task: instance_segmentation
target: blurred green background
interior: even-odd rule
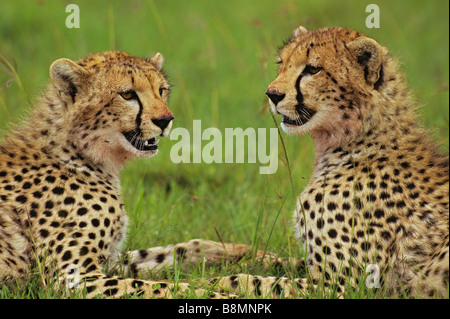
[[[164,68],[173,87],[169,105],[176,119],[173,127],[185,127],[191,131],[193,119],[202,119],[202,128],[217,127],[223,132],[226,127],[275,128],[264,92],[276,74],[275,58],[278,48],[297,26],[302,25],[309,29],[334,26],[343,26],[361,31],[387,46],[393,55],[398,57],[418,103],[421,121],[448,150],[449,4],[447,0],[412,1],[310,0],[238,0],[216,1],[209,0],[89,1],[21,1],[3,0],[0,4],[0,49],[11,64],[16,66],[19,79],[0,64],[0,136],[4,135],[11,123],[19,123],[48,81],[48,69],[53,60],[63,57],[78,59],[92,52],[107,50],[122,50],[136,56],[149,56],[162,51],[166,61]],[[153,159],[136,161],[127,166],[122,173],[122,192],[127,209],[131,217],[127,249],[137,249],[183,241],[197,237],[218,240],[218,233],[224,241],[246,243],[288,254],[297,250],[289,224],[296,194],[300,193],[312,172],[314,157],[311,139],[307,136],[301,137],[288,136],[282,133],[292,171],[292,185],[283,149],[279,142],[279,166],[276,174],[259,175],[259,164],[174,164],[169,159],[170,148],[176,143],[168,139],[160,141],[160,154]],[[380,7],[380,29],[368,29],[365,24],[366,16],[365,7],[374,2]],[[80,11],[80,29],[67,29],[65,7],[71,3],[78,4]]]

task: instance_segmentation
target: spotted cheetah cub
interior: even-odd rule
[[[88,298],[96,296],[115,297],[138,293],[148,297],[173,297],[174,285],[170,283],[147,281],[106,275],[102,270],[106,262],[113,263],[122,259],[126,271],[134,275],[143,270],[152,270],[172,265],[175,255],[181,264],[198,261],[205,257],[214,260],[227,254],[231,258],[244,255],[250,248],[242,245],[221,244],[200,240],[143,250],[120,253],[120,248],[126,234],[127,218],[120,196],[119,170],[127,162],[138,157],[152,157],[158,152],[158,137],[168,135],[174,114],[167,108],[169,85],[161,70],[163,58],[159,53],[150,59],[141,59],[122,52],[106,52],[91,55],[76,62],[66,59],[58,59],[50,67],[51,83],[26,123],[9,134],[0,145],[0,279],[25,278],[39,263],[46,276],[53,276],[60,280],[60,287],[83,287]],[[175,287],[180,291],[190,290],[189,284],[179,284]],[[203,291],[195,289],[194,293],[202,295]]]
[[[279,53],[279,75],[269,86],[267,92],[273,112],[282,116],[282,127],[285,132],[297,135],[309,133],[315,143],[316,161],[313,176],[298,200],[294,223],[298,238],[308,251],[307,263],[313,282],[325,281],[325,286],[335,286],[338,292],[342,292],[349,278],[360,279],[365,272],[371,275],[366,282],[367,287],[384,287],[393,291],[399,288],[405,289],[413,296],[448,295],[449,267],[449,161],[430,140],[427,133],[416,122],[410,97],[396,63],[390,56],[387,49],[361,33],[337,27],[310,32],[300,26]]]

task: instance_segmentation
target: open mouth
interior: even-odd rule
[[[158,142],[156,138],[153,138],[146,140],[141,137],[141,133],[137,131],[133,131],[131,132],[127,132],[123,133],[123,134],[133,147],[140,151],[147,151],[156,150],[158,147]]]

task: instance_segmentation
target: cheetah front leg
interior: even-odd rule
[[[140,272],[147,271],[156,271],[165,268],[173,268],[176,259],[178,266],[185,267],[190,264],[195,264],[204,262],[207,265],[219,264],[227,261],[235,263],[247,258],[251,259],[252,246],[240,244],[223,243],[201,239],[194,239],[189,241],[172,245],[149,248],[150,249],[131,251],[123,254],[119,259],[123,262],[124,270],[136,275]],[[303,260],[295,258],[283,259],[272,253],[260,250],[257,250],[255,256],[255,262],[261,262],[266,269],[275,264],[284,267],[301,267]]]

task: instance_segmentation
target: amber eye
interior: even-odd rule
[[[320,72],[323,69],[320,67],[316,67],[309,65],[307,65],[303,71],[303,73],[308,74],[314,75]]]
[[[130,100],[136,97],[136,95],[135,91],[129,91],[125,92],[119,93],[122,98],[126,100]]]

